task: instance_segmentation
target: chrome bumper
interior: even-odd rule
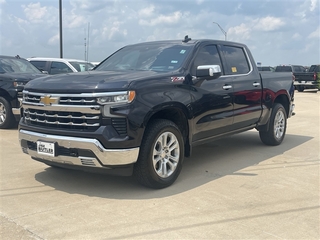
[[[118,166],[131,164],[136,162],[138,157],[139,151],[139,147],[130,149],[105,149],[98,140],[95,139],[79,138],[45,134],[23,130],[19,130],[19,139],[23,152],[28,154],[32,157],[64,164],[93,167],[106,168],[114,166]],[[24,140],[36,144],[38,140],[55,143],[60,147],[71,149],[76,149],[91,150],[97,158],[92,157],[80,156],[67,156],[63,155],[51,156],[40,154],[36,150],[24,147],[21,143]]]

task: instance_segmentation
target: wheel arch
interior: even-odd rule
[[[185,155],[186,157],[190,156],[191,152],[191,148],[189,140],[189,120],[188,115],[189,117],[188,111],[186,107],[180,103],[171,104],[169,105],[162,105],[155,108],[146,117],[144,122],[145,128],[146,129],[151,121],[157,119],[166,119],[171,121],[176,124],[180,131],[182,135],[184,142]]]

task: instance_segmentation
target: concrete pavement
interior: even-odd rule
[[[320,92],[305,91],[295,93],[296,115],[288,120],[287,135],[282,145],[274,147],[265,146],[260,141],[257,131],[253,130],[194,148],[192,158],[186,158],[181,174],[175,184],[168,188],[160,190],[147,189],[137,184],[132,177],[115,177],[49,167],[33,160],[27,155],[23,154],[19,146],[17,129],[0,130],[0,239],[188,239],[320,239],[320,217],[319,137],[319,108]]]

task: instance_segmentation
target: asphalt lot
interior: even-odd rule
[[[62,169],[52,168],[30,159],[28,155],[23,154],[19,146],[17,129],[0,130],[0,235],[2,240],[11,239],[320,239],[320,167],[319,119],[320,111],[320,92],[305,91],[295,93],[296,115],[288,120],[287,136],[281,146],[273,147],[266,146],[261,143],[257,131],[253,130],[194,148],[192,157],[185,160],[181,174],[175,184],[168,188],[160,190],[153,190],[142,187],[131,177],[115,177]]]

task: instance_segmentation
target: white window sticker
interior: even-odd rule
[[[180,54],[184,54],[186,51],[187,50],[182,50],[181,49]]]
[[[175,64],[179,62],[175,60],[172,60],[171,63],[175,63]]]

